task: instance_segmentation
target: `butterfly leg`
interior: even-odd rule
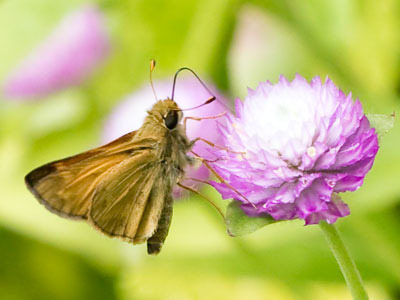
[[[231,189],[242,198],[247,202],[254,208],[256,208],[257,207],[240,192],[222,178],[218,173],[209,163],[209,162],[201,157],[196,153],[192,150],[191,153],[193,153],[197,159],[200,159],[205,167],[213,174],[215,175],[220,182],[221,183],[225,185],[229,188]]]
[[[236,154],[240,154],[244,155],[246,154],[245,152],[241,152],[233,151],[233,150],[226,147],[221,146],[214,143],[203,138],[199,137],[198,137],[191,141],[191,146],[193,146],[197,141],[201,141],[211,146],[219,149],[224,150],[228,152]],[[223,116],[226,115],[227,112],[226,111],[224,112],[214,116],[202,117],[185,117],[183,122],[184,124],[184,130],[186,133],[187,120],[192,120],[199,121],[207,119],[215,119]]]
[[[208,162],[209,163],[214,163],[220,160],[221,160],[221,158],[217,158],[212,160],[203,158],[195,157],[194,157],[190,155],[186,155],[186,158],[189,165],[194,167],[195,169],[199,168],[204,161]]]
[[[221,209],[216,205],[214,201],[213,201],[197,190],[191,187],[178,182],[177,185],[182,188],[187,190],[199,196],[204,199],[208,202],[215,208],[225,221],[225,216]],[[192,178],[186,178],[187,180],[200,181]],[[201,181],[201,182],[206,183],[206,182]]]
[[[224,112],[214,116],[202,117],[195,117],[193,116],[185,117],[183,121],[184,132],[186,132],[187,120],[192,120],[199,121],[209,119],[216,119],[225,115],[226,115],[227,112],[226,111]]]
[[[221,146],[214,143],[203,138],[199,137],[198,137],[191,141],[191,145],[193,146],[196,142],[201,141],[211,146],[219,149],[224,150],[230,153],[244,155],[246,155],[246,152],[235,151],[227,147]]]

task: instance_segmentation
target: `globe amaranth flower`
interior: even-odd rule
[[[151,108],[155,100],[150,84],[145,84],[145,86],[127,97],[118,104],[105,123],[105,128],[103,136],[103,142],[108,142],[113,140],[124,134],[137,129],[141,126],[146,115],[146,111]],[[178,80],[175,91],[174,99],[182,109],[195,107],[201,104],[211,96],[201,85],[196,79],[190,78],[182,78]],[[199,136],[215,143],[221,143],[220,135],[217,129],[217,123],[215,119],[208,119],[199,121],[187,120],[187,137],[192,140]],[[215,101],[209,104],[183,113],[186,116],[205,117],[214,116],[227,111],[223,103],[227,103],[224,97],[211,85],[208,82],[207,85],[219,101]],[[170,80],[154,81],[155,88],[159,99],[171,98],[172,81]],[[186,177],[204,180],[208,178],[210,172],[204,166],[200,166],[199,168],[188,166],[186,170]],[[193,148],[196,153],[203,157],[210,156],[209,150],[210,146],[198,141]],[[198,182],[185,180],[183,184],[191,186],[197,186]],[[174,188],[174,196],[178,197],[182,195],[180,188]]]
[[[100,63],[109,55],[110,45],[109,36],[105,26],[104,17],[98,8],[94,5],[85,5],[62,18],[60,22],[53,30],[20,64],[5,80],[3,84],[3,92],[6,98],[13,99],[28,99],[47,95],[51,93],[70,86],[78,84],[89,77]]]
[[[213,186],[226,198],[233,198],[242,202],[242,207],[249,216],[268,214],[277,220],[304,219],[306,224],[317,224],[321,219],[333,224],[338,218],[349,214],[349,207],[338,197],[336,193],[356,190],[362,185],[364,177],[371,167],[378,149],[378,137],[363,112],[361,104],[358,100],[353,101],[351,94],[346,95],[328,79],[323,84],[318,76],[309,83],[298,74],[293,81],[289,82],[282,76],[277,84],[273,85],[269,82],[260,83],[255,91],[250,90],[244,102],[236,100],[236,116],[226,115],[225,125],[220,124],[219,129],[226,147],[246,154],[234,153],[221,150],[213,152],[220,158],[212,165],[231,187],[223,183],[212,182]]]

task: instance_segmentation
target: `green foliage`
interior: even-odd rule
[[[0,295],[2,299],[78,299],[117,299],[116,291],[114,287],[115,273],[109,272],[108,274],[104,272],[97,267],[90,264],[81,255],[73,254],[67,251],[43,243],[0,227],[0,240],[2,245],[0,248],[0,267],[2,271],[0,274]]]
[[[241,236],[246,235],[252,233],[258,229],[267,225],[272,224],[278,222],[269,215],[262,216],[258,217],[251,217],[247,216],[241,208],[241,203],[237,201],[231,201],[228,206],[226,212],[226,221],[227,229],[228,233],[232,236]]]
[[[367,117],[370,122],[371,126],[375,128],[379,137],[380,138],[391,130],[394,126],[395,119],[395,115],[394,113],[390,115],[368,114]]]

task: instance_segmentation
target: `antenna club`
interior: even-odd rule
[[[153,93],[154,96],[157,102],[158,99],[154,86],[152,77],[152,73],[155,67],[156,63],[157,62],[153,59],[151,59],[150,64],[150,83]]]
[[[205,105],[210,103],[214,101],[215,99],[216,101],[216,97],[214,96],[210,97],[209,100],[208,98],[204,104]]]
[[[156,61],[153,59],[151,59],[150,64],[150,71],[151,73],[154,69],[156,65]]]

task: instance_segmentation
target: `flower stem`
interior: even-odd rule
[[[368,296],[363,284],[361,277],[357,268],[349,253],[340,237],[339,233],[336,228],[333,224],[329,224],[322,220],[319,224],[320,227],[323,232],[341,270],[346,282],[349,289],[352,295],[354,300],[368,300]]]

